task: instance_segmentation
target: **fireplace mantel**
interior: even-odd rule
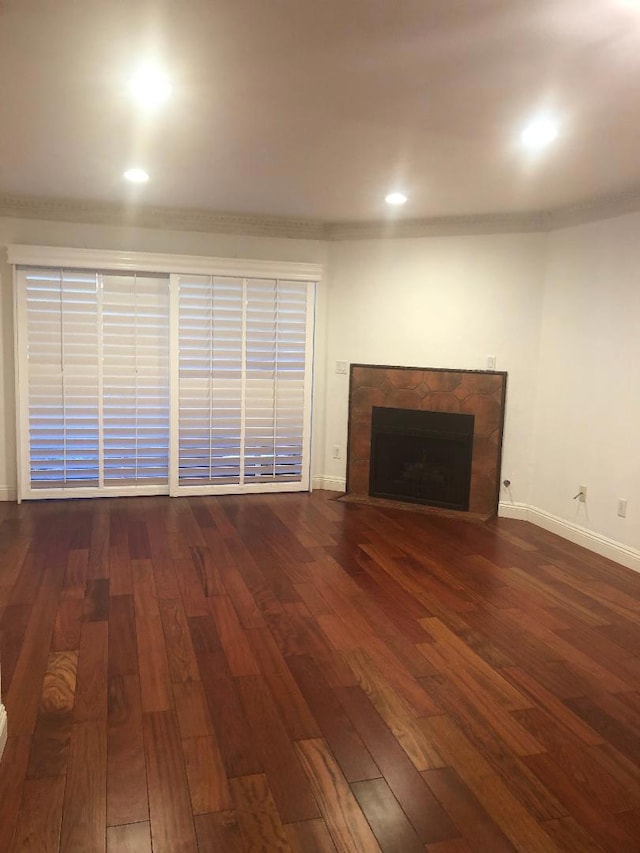
[[[348,455],[347,460],[347,494],[352,497],[368,498],[370,463],[372,410],[374,406],[440,412],[472,414],[475,419],[473,440],[471,485],[469,512],[486,516],[494,514],[497,510],[506,392],[507,372],[352,364],[350,374]]]

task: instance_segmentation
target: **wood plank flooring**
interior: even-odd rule
[[[343,853],[456,853],[640,851],[640,576],[526,523],[496,519],[481,525],[398,509],[339,502],[328,492],[293,495],[123,499],[0,504],[0,662],[10,735],[0,769],[0,853],[30,851],[166,853],[268,851]]]

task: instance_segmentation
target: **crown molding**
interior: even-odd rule
[[[500,214],[486,214],[377,221],[361,222],[357,221],[326,223],[326,239],[333,241],[379,239],[479,235],[506,233],[539,232],[548,230],[548,214],[544,212],[504,213]]]
[[[225,234],[244,236],[285,238],[302,240],[335,241],[547,232],[640,211],[640,184],[615,193],[548,210],[502,213],[369,221],[343,221],[325,222],[313,219],[264,215],[221,213],[206,210],[148,206],[129,206],[116,203],[8,195],[0,195],[0,217],[31,219],[77,223]]]
[[[587,223],[613,218],[640,211],[640,186],[635,186],[617,192],[548,210],[494,214],[467,215],[407,220],[359,222],[326,223],[326,239],[335,241],[344,240],[450,236],[548,232]]]
[[[262,237],[274,237],[313,240],[326,240],[324,223],[311,219],[243,214],[220,213],[204,210],[146,206],[140,205],[130,206],[107,202],[0,195],[0,217],[8,217],[71,222],[76,223],[136,227]]]
[[[640,211],[640,184],[620,191],[557,208],[549,212],[549,230],[555,230],[617,217]]]

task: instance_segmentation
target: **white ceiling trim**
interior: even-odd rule
[[[548,230],[554,230],[600,220],[612,218],[640,211],[640,186],[634,186],[616,193],[554,209],[549,212],[549,225]]]
[[[334,241],[366,239],[397,238],[410,238],[483,234],[535,232],[547,231],[548,214],[534,212],[533,213],[487,214],[400,220],[356,222],[326,223],[326,239]]]
[[[220,213],[211,211],[147,206],[127,206],[106,202],[97,202],[68,199],[51,199],[22,196],[0,195],[0,216],[91,224],[120,225],[169,230],[193,231],[263,237],[278,237],[315,240],[325,240],[325,225],[320,221],[302,218]]]
[[[640,211],[640,185],[613,194],[552,210],[505,213],[491,213],[403,220],[322,222],[318,220],[257,215],[217,213],[212,211],[143,206],[127,207],[113,203],[0,195],[0,217],[20,218],[171,230],[322,241],[332,241],[514,233],[545,232]]]

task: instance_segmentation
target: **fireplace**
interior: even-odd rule
[[[469,509],[474,422],[474,415],[381,407],[372,407],[369,494],[373,497],[388,498],[465,511]]]
[[[350,372],[346,499],[373,501],[438,502],[433,511],[460,511],[442,507],[466,507],[470,520],[488,518],[497,511],[507,377],[503,372],[361,364],[352,364]],[[440,438],[439,450],[431,449],[429,459],[419,448],[423,437],[412,433],[444,432],[465,433],[465,441],[471,444],[470,486],[468,490],[448,484],[442,469],[461,448],[451,446],[452,439]],[[417,419],[399,427],[392,412],[400,410],[415,413]],[[411,483],[399,484],[390,466],[404,468]],[[374,440],[374,409],[382,409],[382,428]],[[474,427],[468,433],[470,420],[442,420],[440,415],[471,416]],[[399,443],[401,450],[392,450],[398,428],[407,432]],[[381,462],[372,462],[372,451],[381,458]],[[468,463],[467,451],[460,453]],[[382,483],[377,482],[379,474],[383,479]]]

